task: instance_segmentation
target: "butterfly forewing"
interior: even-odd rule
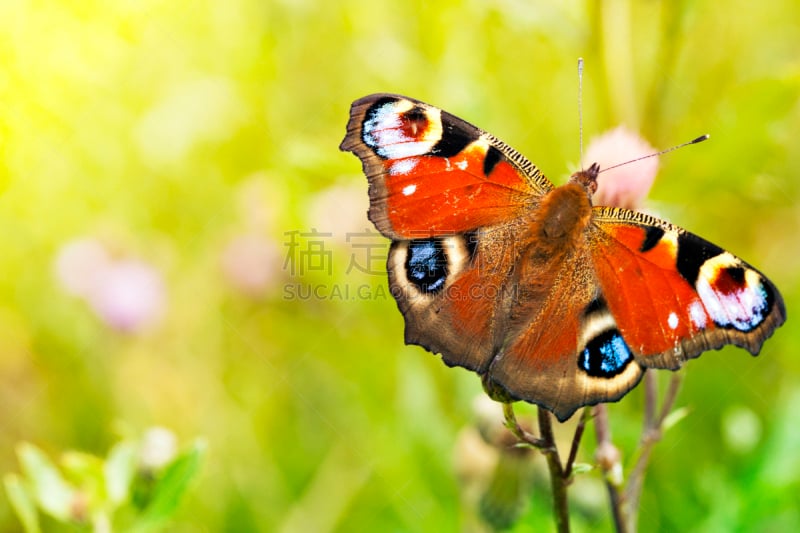
[[[374,94],[353,102],[346,136],[339,148],[353,152],[360,158],[369,181],[370,219],[385,236],[396,240],[457,233],[502,223],[518,216],[553,186],[532,164],[508,146],[472,125],[450,114],[416,100],[396,95]]]
[[[785,321],[785,307],[778,289],[758,270],[719,247],[682,229],[647,215],[622,209],[598,208],[591,228],[593,260],[602,289],[608,296],[609,305],[626,340],[638,356],[638,360],[646,366],[676,368],[688,358],[697,357],[704,351],[732,344],[745,348],[752,354],[758,354],[764,341]]]

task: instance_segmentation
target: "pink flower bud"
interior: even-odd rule
[[[254,234],[238,235],[232,239],[222,253],[221,264],[225,279],[233,286],[247,296],[256,297],[261,295],[278,281],[282,265],[280,253],[276,244],[268,238]]]
[[[165,305],[165,288],[160,274],[151,266],[143,262],[134,260],[123,260],[109,264],[101,273],[93,290],[88,296],[88,300],[93,310],[107,325],[119,331],[131,333],[139,331],[157,322],[163,313]]]
[[[330,233],[332,238],[342,243],[346,243],[350,233],[363,233],[372,226],[367,217],[368,204],[362,184],[357,185],[335,185],[320,191],[309,200],[308,205],[307,228],[317,228],[321,233]]]
[[[101,273],[107,268],[111,261],[106,250],[100,242],[91,238],[79,238],[71,241],[63,245],[57,255],[54,268],[56,277],[65,291],[73,296],[86,297],[93,291]]]
[[[659,165],[658,157],[652,157],[603,172],[604,169],[657,151],[646,140],[622,126],[591,140],[583,160],[588,164],[596,162],[600,165],[601,172],[598,178],[598,189],[593,197],[593,204],[598,206],[603,205],[621,207],[632,209],[638,208],[648,193],[654,181]]]

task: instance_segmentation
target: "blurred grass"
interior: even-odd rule
[[[354,157],[338,152],[351,100],[376,91],[400,92],[440,106],[500,136],[532,159],[557,183],[578,165],[575,59],[585,57],[584,120],[587,137],[624,122],[663,147],[709,132],[713,140],[666,157],[650,200],[662,215],[755,263],[783,290],[790,319],[756,358],[730,347],[691,363],[679,403],[693,410],[657,448],[643,497],[642,530],[791,530],[800,528],[798,450],[800,433],[793,421],[800,406],[800,336],[792,323],[800,292],[798,273],[800,84],[800,10],[795,2],[598,2],[259,2],[242,0],[230,2],[81,2],[74,5],[9,1],[0,6],[0,266],[0,472],[16,471],[13,448],[24,439],[55,453],[72,447],[102,454],[115,439],[115,422],[142,428],[157,424],[173,428],[185,441],[204,435],[210,447],[203,477],[183,507],[176,530],[442,531],[474,528],[474,509],[463,502],[454,468],[456,434],[472,420],[471,405],[481,386],[476,376],[446,367],[419,348],[402,346],[402,319],[385,289],[385,276],[346,271],[353,250],[344,233],[365,230],[366,182]],[[63,244],[82,235],[99,239],[117,256],[142,258],[162,271],[169,305],[159,326],[134,336],[115,333],[55,281],[53,262]],[[256,291],[242,294],[219,265],[232,237],[256,233],[278,252],[258,265],[272,274]],[[285,267],[287,232],[313,229],[334,234],[323,241],[334,257],[330,275],[323,271],[291,276]],[[609,518],[590,473],[574,510],[576,530],[608,529]],[[640,393],[636,391],[610,410],[621,449],[632,451],[639,429]],[[743,452],[724,438],[732,408],[752,413],[761,428],[751,449]],[[284,285],[368,286],[368,297],[287,299]],[[518,532],[552,528],[545,488],[539,485]],[[0,497],[0,531],[19,530],[6,500]],[[582,453],[591,460],[591,437]]]

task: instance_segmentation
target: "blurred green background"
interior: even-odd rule
[[[755,359],[732,347],[691,362],[677,403],[692,410],[656,448],[644,491],[640,524],[647,531],[798,530],[800,477],[800,335],[793,322],[800,295],[800,149],[800,8],[794,0],[767,2],[563,2],[282,1],[176,2],[133,1],[60,3],[5,0],[0,7],[0,473],[20,470],[13,450],[19,441],[31,441],[55,457],[68,448],[104,455],[123,425],[136,431],[164,425],[184,443],[203,436],[209,445],[203,471],[176,518],[177,531],[450,531],[479,529],[475,501],[466,481],[487,459],[464,443],[481,389],[477,376],[446,366],[418,347],[403,347],[402,318],[388,293],[381,259],[387,243],[366,232],[367,186],[356,158],[338,151],[352,100],[372,92],[398,92],[438,105],[496,134],[529,157],[557,184],[578,166],[576,58],[586,58],[583,103],[586,138],[624,123],[661,148],[710,132],[712,141],[664,157],[648,208],[730,250],[764,271],[784,293],[790,319]],[[573,524],[578,531],[607,530],[611,524],[599,475],[589,472],[573,488]],[[640,431],[641,389],[610,408],[615,439],[628,460]],[[552,530],[546,483],[540,474],[518,531]],[[19,525],[4,496],[0,500],[0,531],[18,531]],[[588,432],[580,460],[591,462],[594,434]]]

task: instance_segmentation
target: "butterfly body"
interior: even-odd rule
[[[361,160],[369,182],[370,220],[392,243],[387,263],[390,288],[406,321],[405,341],[441,354],[447,365],[465,367],[482,375],[485,384],[507,396],[545,406],[563,421],[581,406],[617,400],[638,383],[646,367],[678,369],[684,361],[727,344],[736,344],[757,355],[764,340],[785,321],[785,308],[779,292],[765,276],[730,253],[682,229],[648,215],[620,208],[592,206],[599,168],[595,165],[574,174],[567,184],[555,188],[528,160],[497,138],[444,111],[401,95],[375,94],[354,102],[342,149],[354,152]]]

